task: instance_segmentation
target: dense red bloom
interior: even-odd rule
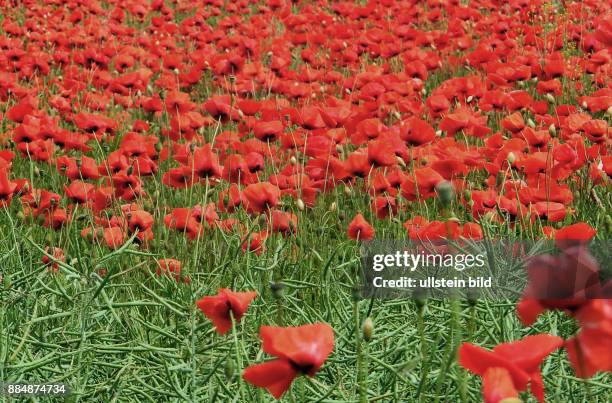
[[[261,121],[256,124],[254,128],[254,133],[255,137],[263,141],[273,141],[277,139],[284,130],[282,122],[278,121],[271,121],[267,122]]]
[[[439,174],[438,172],[431,168],[425,166],[425,168],[414,169],[414,175],[408,174],[405,179],[401,184],[402,196],[409,200],[414,201],[418,197],[422,199],[426,199],[435,195],[435,188],[440,182],[444,181],[444,177]]]
[[[247,310],[253,299],[257,296],[257,292],[253,291],[247,292],[235,292],[225,288],[220,288],[216,296],[206,296],[196,301],[196,305],[213,323],[218,333],[222,335],[232,328],[232,315],[238,323]]]
[[[413,118],[400,127],[400,135],[401,139],[410,145],[419,146],[430,142],[435,139],[435,130],[430,124],[423,120],[417,118]]]
[[[520,340],[508,343],[503,343],[497,346],[491,351],[482,348],[469,343],[463,343],[459,350],[459,363],[465,368],[476,374],[484,377],[487,373],[487,379],[483,379],[483,391],[486,401],[499,402],[499,400],[493,400],[494,396],[503,397],[511,397],[512,391],[508,384],[508,377],[511,379],[514,389],[518,391],[525,391],[529,385],[531,392],[540,402],[544,402],[544,387],[539,368],[541,363],[546,356],[563,345],[563,341],[560,337],[544,334],[528,336]],[[500,368],[494,372],[487,372],[493,368]],[[492,382],[496,377],[498,383]],[[510,396],[499,396],[510,393]]]
[[[375,231],[373,227],[367,222],[361,213],[358,213],[351,222],[348,227],[347,234],[350,239],[365,241],[370,240],[374,238]]]
[[[266,388],[276,399],[280,399],[285,392],[289,389],[294,379],[300,375],[314,376],[334,349],[334,336],[333,329],[323,322],[295,327],[283,327],[262,326],[259,331],[263,342],[263,351],[278,358],[261,364],[252,365],[244,370],[243,377],[246,381],[256,386]]]
[[[260,213],[266,211],[270,208],[275,207],[278,203],[280,196],[280,189],[276,186],[268,182],[257,183],[249,185],[243,190],[242,195],[246,205],[247,211],[251,213]]]
[[[195,150],[192,157],[190,158],[190,162],[187,164],[190,169],[189,171],[194,173],[197,176],[201,178],[214,177],[219,177],[221,174],[221,168],[219,164],[217,155],[212,150],[210,144],[204,146]]]

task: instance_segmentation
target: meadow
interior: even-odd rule
[[[602,1],[390,1],[181,0],[45,1],[0,1],[0,384],[66,384],[66,395],[0,394],[5,401],[130,402],[380,402],[609,402],[612,397],[612,284],[608,259],[593,259],[585,245],[592,240],[606,249],[612,227],[610,132],[612,113],[612,5]],[[519,298],[364,298],[361,290],[363,243],[371,240],[515,242],[546,240],[559,247],[556,254],[537,257],[529,267],[564,285],[564,274],[587,280],[561,297],[543,297],[534,278]]]

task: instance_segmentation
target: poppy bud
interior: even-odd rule
[[[24,215],[23,211],[19,211],[16,215],[16,217],[20,220],[25,220],[25,213]]]
[[[367,342],[371,341],[373,334],[374,329],[374,325],[373,320],[369,317],[367,317],[364,321],[362,326],[363,338],[366,342]]]
[[[581,105],[583,109],[588,109],[588,105],[586,101],[583,101]]]
[[[296,208],[297,206],[298,210],[303,211],[305,209],[305,205],[302,199],[297,199],[296,204]]]
[[[441,137],[442,135],[442,130],[437,130],[435,133],[435,134],[437,137]]]
[[[292,156],[290,159],[290,161],[291,165],[295,165],[297,164],[297,160],[295,156]]]
[[[606,113],[605,114],[610,117],[612,117],[612,106],[610,106],[606,111]]]
[[[350,196],[351,196],[352,192],[351,188],[347,186],[346,187],[345,185],[344,190],[345,195]]]
[[[329,208],[330,213],[331,212],[335,212],[337,210],[337,206],[336,202],[332,202]]]
[[[546,96],[546,98],[550,103],[554,103],[555,101],[555,97],[550,93],[546,93],[545,98]]]
[[[527,121],[527,125],[532,128],[536,128],[534,127],[536,126],[534,121],[530,118]]]
[[[133,173],[133,166],[130,166],[128,167],[126,172],[127,176],[131,176]]]
[[[556,137],[556,128],[554,124],[551,124],[548,129],[550,135],[554,137],[555,135]]]
[[[272,294],[275,298],[279,298],[282,297],[283,290],[285,285],[281,282],[273,281],[274,282],[270,282],[270,288],[272,292]]]
[[[436,193],[437,193],[440,200],[443,206],[447,207],[451,202],[454,196],[454,192],[453,185],[448,181],[442,181],[435,186]]]
[[[406,163],[405,163],[404,159],[399,156],[396,156],[396,159],[399,165],[405,168],[406,167]]]
[[[509,152],[507,156],[507,160],[510,165],[514,164],[514,163],[516,160],[516,156],[513,152]]]
[[[41,175],[40,174],[40,170],[36,165],[34,168],[34,174],[37,176]]]
[[[499,403],[522,403],[524,402],[520,399],[515,397],[508,397],[510,398],[505,398],[499,401]]]
[[[469,103],[473,100],[473,96],[471,95],[467,97],[466,102]]]

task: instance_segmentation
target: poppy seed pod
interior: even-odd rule
[[[371,341],[373,334],[374,329],[374,325],[373,320],[369,317],[367,317],[364,321],[362,327],[362,331],[364,340],[367,342]]]
[[[452,183],[448,181],[443,181],[434,186],[439,199],[443,206],[448,207],[452,201],[454,197],[454,189]]]

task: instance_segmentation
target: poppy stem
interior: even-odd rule
[[[233,311],[230,310],[230,315],[232,323],[232,333],[234,344],[234,352],[238,368],[243,368],[239,347],[236,325],[237,322],[234,315]],[[238,376],[237,379],[239,393],[241,396],[241,387],[242,377]]]
[[[363,359],[362,355],[361,334],[361,325],[359,317],[358,302],[360,301],[356,300],[353,303],[353,316],[355,328],[354,329],[355,334],[356,352],[356,366],[357,364],[356,372],[357,382],[359,398],[359,403],[367,403],[367,388],[366,381],[363,377]]]

